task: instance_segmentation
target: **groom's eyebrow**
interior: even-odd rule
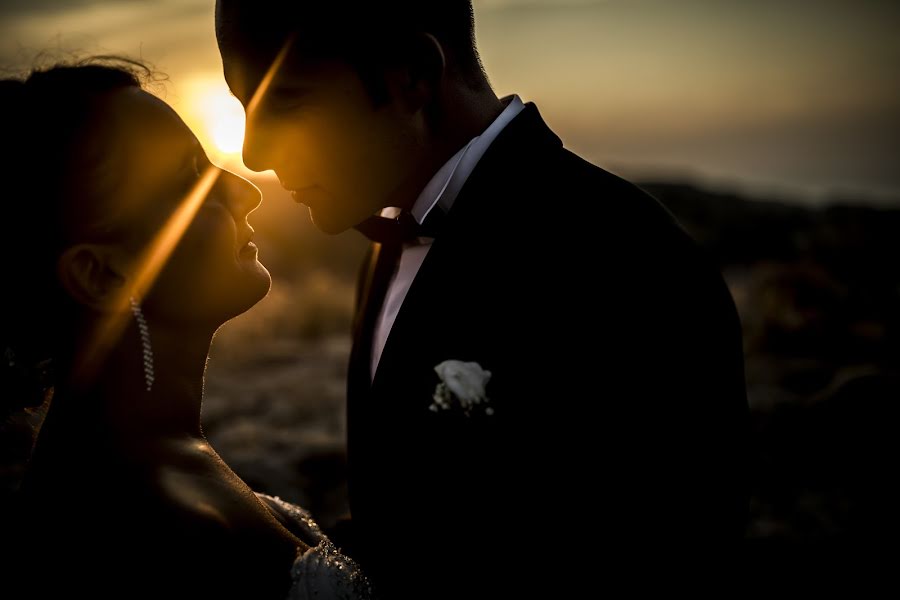
[[[259,99],[257,108],[265,110],[282,108],[286,106],[291,106],[302,101],[308,96],[312,95],[316,88],[304,84],[292,83],[276,83],[269,87]],[[255,87],[252,97],[256,96],[257,92]]]
[[[269,94],[280,98],[291,97],[300,97],[308,95],[313,91],[313,88],[309,86],[301,84],[284,84],[280,85],[274,85],[269,89]]]

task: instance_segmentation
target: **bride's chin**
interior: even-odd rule
[[[271,288],[272,282],[271,276],[267,269],[263,265],[258,263],[258,272],[251,287],[253,294],[253,306],[267,296]]]
[[[259,302],[267,297],[270,287],[268,285],[264,287],[242,290],[241,298],[233,300],[224,312],[220,317],[221,325],[252,310]]]
[[[238,260],[238,268],[241,273],[245,274],[248,280],[245,285],[252,287],[263,286],[265,287],[264,297],[267,293],[271,284],[271,275],[267,268],[255,257],[251,259]]]
[[[244,276],[227,290],[223,295],[223,299],[226,299],[225,303],[228,307],[227,321],[249,310],[267,296],[271,288],[272,281],[268,270],[261,264],[257,263],[256,268],[250,272],[245,268],[243,272]]]

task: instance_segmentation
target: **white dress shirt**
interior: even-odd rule
[[[410,213],[420,225],[432,210],[440,210],[446,213],[450,210],[463,186],[485,152],[502,130],[524,107],[524,103],[516,94],[502,99],[506,107],[482,134],[473,138],[439,169],[422,191],[413,205]],[[430,238],[419,238],[419,243],[405,244],[398,265],[393,274],[375,326],[372,341],[370,376],[373,380],[386,342],[406,295],[434,240]],[[381,216],[393,218],[400,212],[398,208],[390,207],[382,210]]]

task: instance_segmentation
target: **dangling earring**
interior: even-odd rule
[[[144,376],[147,392],[151,391],[154,380],[154,375],[153,354],[150,340],[149,329],[140,305],[134,297],[130,297],[131,309],[138,327],[140,335],[143,351],[143,360]]]

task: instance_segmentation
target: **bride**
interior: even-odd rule
[[[351,559],[341,555],[302,508],[253,491],[228,467],[205,439],[200,422],[205,367],[211,339],[220,325],[252,307],[269,292],[270,275],[258,259],[247,217],[260,203],[260,192],[246,180],[211,165],[191,131],[166,104],[141,88],[144,66],[119,59],[94,59],[34,72],[25,80],[0,81],[0,101],[7,124],[2,144],[7,242],[6,284],[0,309],[0,349],[4,354],[0,375],[3,402],[29,405],[53,395],[11,520],[17,532],[4,538],[14,551],[16,578],[32,597],[84,591],[91,596],[135,597],[364,598],[370,595],[368,582]]]

